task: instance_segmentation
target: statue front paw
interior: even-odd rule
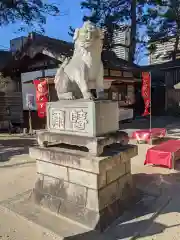
[[[73,94],[71,93],[73,92],[68,92],[66,93],[62,93],[58,95],[59,100],[73,100],[74,98]]]
[[[66,100],[74,100],[74,97],[67,97]]]
[[[93,95],[89,92],[85,92],[87,93],[83,93],[83,98],[87,100],[94,100],[94,99]]]

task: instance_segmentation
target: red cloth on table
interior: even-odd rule
[[[165,137],[166,133],[166,129],[164,128],[152,128],[151,130],[149,129],[140,130],[133,132],[132,137],[132,139],[135,139],[141,141],[141,140],[149,142],[148,141],[151,139],[149,138],[154,138]]]
[[[144,163],[144,165],[149,164],[166,166],[170,168],[172,168],[172,164],[173,156],[172,157],[173,153],[175,157],[180,156],[180,140],[169,140],[165,142],[149,149],[148,150],[146,154],[146,159]]]

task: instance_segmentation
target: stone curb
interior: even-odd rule
[[[6,164],[2,165],[2,167],[0,164],[0,168],[5,168],[16,167],[28,164],[31,164],[36,163],[36,160],[31,160],[33,161],[23,161],[14,163]]]
[[[9,138],[7,139],[11,138],[9,139],[13,138],[12,139],[18,138],[16,139],[28,139],[32,140],[36,139],[36,138],[35,134],[34,136],[28,135],[22,135],[18,134],[20,135],[16,134],[4,134],[0,133],[0,139],[3,138]]]
[[[4,207],[5,206],[0,205],[0,212],[4,212],[8,213],[17,217],[17,219],[20,218],[21,220],[30,222],[31,224],[35,226],[39,229],[43,231],[42,232],[47,234],[48,235],[52,236],[52,240],[53,239],[63,240],[63,238],[59,236],[50,230],[46,228],[42,227],[44,226],[39,225],[34,222],[30,220],[26,220],[28,219],[24,217],[23,216],[18,214],[14,212],[8,208]]]

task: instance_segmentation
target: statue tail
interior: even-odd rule
[[[62,63],[57,71],[56,76],[55,74],[54,84],[55,82],[55,86],[56,88],[56,83],[58,83],[59,82],[61,77],[63,77],[64,73],[64,69],[69,62],[69,58],[66,58],[63,63]]]
[[[70,59],[68,58],[66,58],[64,62],[61,65],[57,71],[57,73],[56,73],[54,81],[55,87],[57,94],[58,95],[62,92],[63,92],[65,86],[63,86],[67,84],[63,81],[67,81],[65,79],[65,74],[64,69],[69,62]]]

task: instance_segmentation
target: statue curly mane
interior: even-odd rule
[[[66,59],[58,70],[55,79],[55,86],[59,99],[71,99],[72,97],[79,98],[83,97],[84,98],[91,98],[90,89],[93,88],[97,89],[98,88],[103,88],[103,68],[101,58],[103,34],[101,30],[89,22],[85,22],[82,28],[76,30],[74,36],[74,51],[73,55],[71,59]]]
[[[78,55],[82,56],[82,60],[84,60],[87,64],[87,60],[90,65],[93,60],[95,60],[92,58],[98,58],[99,61],[101,61],[101,55],[102,49],[103,43],[102,45],[103,35],[100,29],[94,27],[90,22],[85,22],[83,32],[82,29],[76,29],[74,36],[74,38],[73,38],[75,43],[74,46],[74,55],[78,54]],[[91,25],[91,32],[94,37],[90,39],[88,37],[89,31],[88,33],[88,29]]]
[[[87,48],[89,49],[85,48],[82,44],[81,46],[81,42],[80,44],[78,40],[77,41],[74,46],[75,46],[74,51],[74,52],[73,56],[77,56],[81,57],[84,62],[86,62],[86,63],[90,68],[90,66],[92,62],[92,57],[91,53],[92,51],[92,47]]]

